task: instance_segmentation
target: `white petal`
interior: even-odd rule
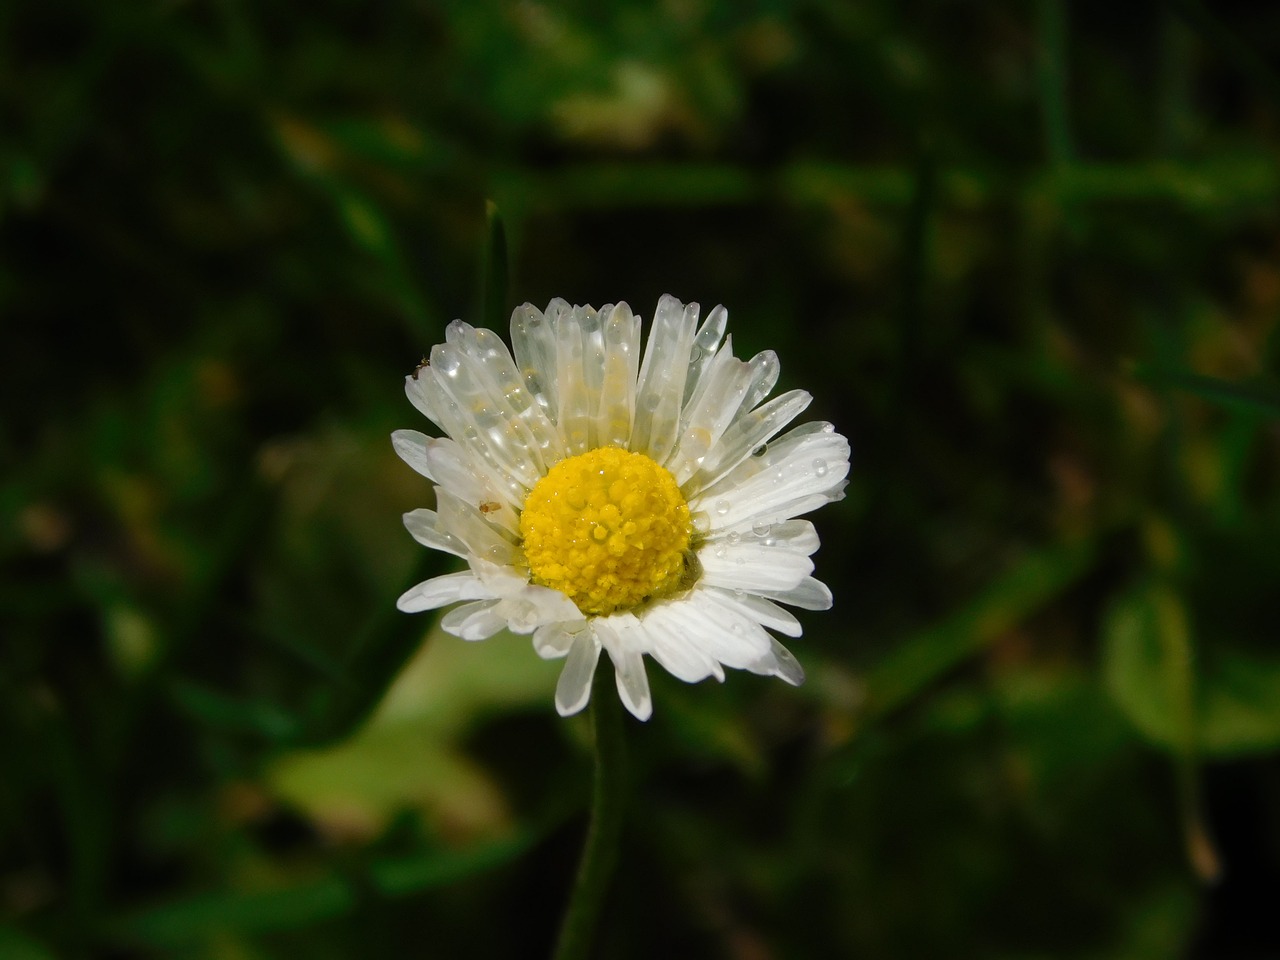
[[[742,402],[740,414],[744,414],[756,407],[772,390],[776,384],[780,373],[780,361],[775,351],[767,350],[759,353],[748,362],[751,372],[751,385]]]
[[[648,456],[660,463],[665,463],[675,443],[699,311],[697,302],[685,306],[669,295],[664,295],[659,302],[653,318],[640,372],[637,393],[635,419],[630,449]]]
[[[747,669],[769,651],[771,639],[765,630],[747,617],[725,611],[706,602],[696,588],[689,598],[663,605],[661,610],[650,611],[650,616],[657,614],[664,628],[681,632],[704,653],[727,666],[738,669]]]
[[[492,599],[494,595],[470,570],[432,578],[413,586],[398,599],[397,606],[401,611],[411,613],[434,609],[456,602],[465,600]]]
[[[420,376],[429,368],[421,367],[415,373],[405,377],[405,394],[415,408],[439,427],[445,429],[440,417],[437,400],[438,394],[435,393],[429,380]]]
[[[511,323],[512,345],[517,365],[527,390],[547,416],[553,418],[558,407],[556,386],[554,374],[556,369],[554,336],[550,324],[541,311],[526,303],[513,312]],[[562,306],[567,308],[563,301],[553,300],[547,311]]]
[[[480,506],[465,502],[443,488],[437,488],[437,510],[439,526],[465,544],[470,556],[482,558],[490,563],[509,566],[515,562],[517,553],[514,537],[511,533],[488,523],[480,512]]]
[[[806,408],[812,400],[811,395],[802,390],[793,390],[776,397],[758,408],[738,417],[714,446],[698,471],[682,489],[690,500],[752,455],[763,456],[768,452],[765,444]]]
[[[440,620],[440,627],[447,632],[469,641],[481,640],[490,637],[507,627],[507,620],[496,609],[502,601],[488,600],[464,604],[446,613]]]
[[[639,348],[640,322],[626,303],[620,303],[608,313],[601,311],[601,326],[603,349],[602,367],[603,376],[595,418],[595,441],[598,446],[627,447],[631,439],[635,402]]]
[[[496,612],[505,618],[508,629],[517,634],[529,634],[545,624],[571,621],[583,623],[585,619],[574,603],[564,594],[556,590],[529,582],[527,571],[516,567],[489,562],[474,556],[470,561],[474,573],[493,597],[503,600]]]
[[[722,541],[705,544],[697,553],[703,570],[702,582],[710,585],[758,593],[792,589],[814,570],[814,565],[807,555],[778,549],[747,541],[731,544]]]
[[[776,630],[788,636],[797,637],[802,635],[803,629],[798,620],[789,612],[760,596],[738,590],[726,590],[722,588],[707,588],[706,594],[710,600],[750,618],[767,628]]]
[[[723,530],[760,517],[771,522],[782,521],[840,497],[849,468],[849,445],[844,437],[831,431],[829,424],[811,423],[798,427],[771,444],[763,457],[749,457],[718,481],[690,501],[691,510],[708,512],[714,530]]]
[[[711,449],[728,427],[751,385],[753,371],[749,365],[733,356],[730,341],[726,340],[725,346],[714,358],[694,395],[686,404],[682,414],[682,426],[676,449],[666,464],[680,484],[684,484],[700,468]]]
[[[536,653],[543,659],[559,659],[567,656],[572,646],[582,632],[590,629],[584,621],[576,623],[557,622],[544,624],[534,631],[532,641]]]
[[[542,407],[527,389],[524,380],[502,338],[492,331],[455,321],[446,331],[447,337],[471,368],[475,387],[473,402],[490,405],[497,415],[488,424],[488,439],[490,443],[509,448],[514,456],[519,457],[533,469],[534,481],[562,456],[558,432]],[[551,459],[549,464],[544,457],[544,451]]]
[[[833,604],[832,592],[824,583],[812,577],[806,577],[796,587],[785,590],[760,590],[754,591],[762,596],[803,609],[822,611],[830,609]]]
[[[437,482],[435,477],[432,473],[426,454],[430,438],[418,431],[405,429],[393,431],[391,436],[393,448],[400,457],[417,472],[428,479]]]
[[[785,646],[775,639],[771,639],[771,652],[748,669],[755,673],[775,676],[794,686],[799,686],[804,682],[805,674],[802,666]]]
[[[652,641],[649,652],[659,664],[678,679],[691,683],[700,681],[709,676],[715,676],[720,682],[724,681],[724,672],[719,662],[702,651],[691,637],[681,630],[673,628],[670,616],[651,612],[645,615],[644,625]]]
[[[469,555],[466,545],[456,536],[443,528],[437,512],[424,508],[418,508],[403,515],[403,523],[415,540],[425,546],[465,558]]]
[[[688,358],[689,371],[685,380],[683,403],[687,404],[696,391],[702,376],[709,366],[716,354],[727,327],[727,312],[722,305],[717,305],[709,314],[695,336]]]
[[[638,719],[645,722],[652,714],[651,694],[643,661],[643,650],[647,643],[641,628],[633,615],[632,616],[612,617],[595,622],[594,627],[614,664],[617,690],[624,705]]]
[[[424,457],[436,483],[459,500],[475,506],[487,522],[498,525],[512,534],[518,534],[518,515],[515,510],[522,505],[522,501],[513,503],[509,487],[495,479],[490,469],[482,462],[473,457],[459,444],[450,439],[426,438]]]
[[[601,648],[601,643],[594,630],[585,630],[578,635],[569,652],[557,684],[555,701],[558,713],[562,716],[568,716],[583,710],[590,697],[591,687]]]

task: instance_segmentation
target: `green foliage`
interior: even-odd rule
[[[451,562],[412,543],[398,517],[429,502],[429,487],[390,451],[392,429],[424,426],[399,387],[455,317],[496,326],[521,301],[627,302],[647,318],[661,293],[728,306],[737,352],[778,351],[784,388],[805,387],[855,447],[848,499],[818,514],[818,571],[837,597],[792,646],[810,676],[799,690],[743,673],[691,688],[652,668],[654,719],[625,725],[632,788],[618,869],[604,908],[600,956],[1134,957],[1275,955],[1268,912],[1280,867],[1280,657],[1274,625],[1280,550],[1280,278],[1279,8],[1172,0],[1166,5],[788,2],[313,4],[301,8],[215,0],[190,4],[6,4],[0,12],[0,316],[4,317],[0,475],[0,958],[549,956],[581,843],[591,787],[586,719],[554,715],[555,668],[512,635],[470,646],[394,609],[397,594]]]

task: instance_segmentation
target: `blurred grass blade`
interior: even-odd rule
[[[420,617],[402,613],[396,607],[392,596],[372,612],[362,634],[356,639],[349,659],[344,666],[346,681],[330,686],[325,697],[319,702],[299,742],[310,747],[332,743],[345,737],[364,721],[379,703],[389,687],[422,644],[428,632],[429,622]],[[444,558],[431,551],[419,551],[418,560],[401,590],[443,572]]]
[[[168,694],[179,710],[204,725],[224,731],[253,734],[274,741],[284,741],[295,737],[299,730],[299,722],[284,709],[265,701],[240,699],[186,679],[178,678],[168,684]]]
[[[191,944],[209,937],[231,933],[256,933],[295,929],[352,913],[367,895],[395,898],[445,886],[516,860],[542,836],[544,830],[525,830],[510,838],[463,850],[389,859],[373,863],[360,882],[337,875],[276,890],[236,893],[212,893],[192,896],[129,914],[110,925],[107,934],[114,942],[164,948]]]
[[[1074,156],[1068,120],[1067,92],[1067,42],[1068,32],[1066,3],[1062,0],[1039,0],[1039,17],[1040,55],[1037,74],[1045,135],[1046,152],[1053,166],[1064,166],[1070,163]]]
[[[490,199],[486,204],[486,234],[482,267],[481,290],[481,315],[484,326],[492,330],[503,330],[509,315],[508,305],[509,259],[504,222],[496,204]]]
[[[943,622],[901,642],[866,678],[867,697],[863,722],[888,713],[910,701],[923,690],[1065,590],[1089,568],[1095,551],[1092,543],[1053,546],[1024,558],[966,607]]]
[[[1135,370],[1135,375],[1140,379],[1154,386],[1181,390],[1192,393],[1211,402],[1245,412],[1259,413],[1272,417],[1280,417],[1280,390],[1259,385],[1238,383],[1184,371],[1173,370],[1149,365],[1139,365]]]

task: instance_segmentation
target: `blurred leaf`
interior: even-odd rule
[[[0,956],[6,960],[54,960],[55,954],[35,940],[28,937],[15,928],[4,924],[0,924]]]
[[[1153,582],[1138,585],[1114,603],[1104,623],[1102,663],[1105,680],[1114,699],[1138,729],[1153,743],[1179,753],[1192,750],[1206,756],[1228,756],[1270,750],[1280,746],[1280,660],[1264,658],[1226,647],[1224,637],[1203,644],[1198,656],[1192,661],[1189,621],[1181,600],[1169,586]]]
[[[160,947],[187,945],[218,934],[278,931],[300,927],[353,912],[368,894],[364,887],[383,897],[401,897],[452,884],[518,859],[543,833],[529,828],[509,838],[459,851],[441,851],[430,854],[377,860],[369,866],[363,883],[337,876],[274,890],[237,893],[212,893],[185,898],[128,914],[108,926],[109,937],[117,942]]]
[[[558,670],[535,656],[527,639],[503,633],[481,644],[466,643],[436,627],[376,705],[376,712],[351,738],[324,749],[290,751],[269,767],[266,778],[278,796],[336,832],[376,835],[399,810],[415,809],[447,829],[491,834],[506,828],[508,813],[505,799],[483,770],[465,757],[460,741],[476,720],[487,713],[531,706],[550,710]],[[422,619],[398,613],[398,617],[420,635]]]
[[[1134,724],[1148,737],[1184,755],[1195,750],[1195,725],[1190,637],[1186,613],[1179,596],[1166,585],[1151,582],[1136,589],[1115,603],[1104,626],[1103,671],[1109,691]]]

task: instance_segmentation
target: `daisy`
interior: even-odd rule
[[[566,658],[554,699],[561,716],[585,707],[601,650],[608,652],[624,706],[641,721],[651,716],[652,702],[643,658],[647,654],[682,681],[723,680],[726,666],[801,684],[805,674],[794,656],[768,631],[799,637],[802,625],[778,603],[818,611],[832,606],[830,589],[811,576],[818,538],[811,522],[795,518],[843,495],[850,447],[829,423],[808,423],[777,436],[812,400],[798,389],[765,401],[780,372],[776,354],[768,350],[745,362],[734,356],[720,305],[698,326],[699,307],[665,295],[658,304],[644,354],[640,357],[640,320],[624,302],[596,309],[553,300],[544,313],[527,304],[514,311],[511,324],[513,356],[497,333],[454,320],[426,363],[405,379],[407,398],[448,436],[439,439],[406,429],[391,436],[398,455],[435,485],[436,510],[417,509],[403,517],[416,541],[465,559],[467,570],[429,579],[398,598],[399,610],[416,613],[462,602],[440,621],[444,630],[467,640],[482,640],[505,629],[531,637],[542,658]]]

